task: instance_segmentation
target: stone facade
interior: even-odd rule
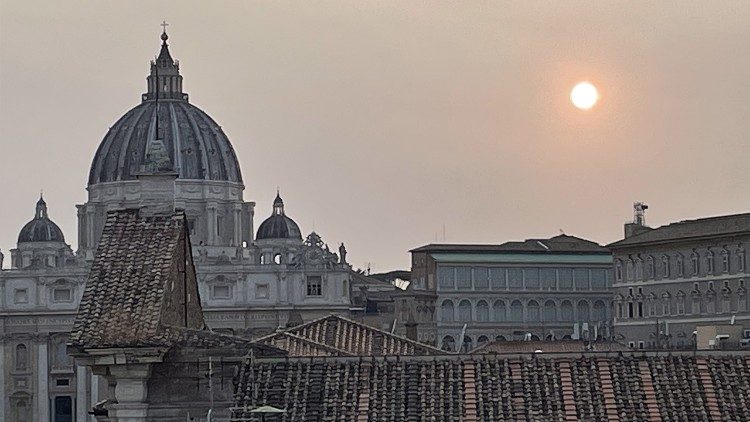
[[[418,326],[418,336],[428,336],[435,339],[433,344],[448,350],[457,350],[463,337],[461,349],[468,350],[493,340],[584,338],[594,339],[608,337],[611,305],[611,257],[608,251],[595,243],[568,236],[559,236],[555,238],[512,242],[500,245],[429,245],[412,250],[412,281],[409,287],[410,294],[400,296],[397,314],[402,318],[411,318]]]
[[[750,245],[750,213],[677,222],[654,229],[647,227],[641,219],[626,225],[626,238],[610,245],[614,256],[614,326],[619,339],[636,348],[692,348],[695,344],[694,333],[697,325],[726,324],[733,320],[740,325],[750,326],[750,312],[747,292],[749,276],[747,265],[747,249]]]
[[[0,410],[0,422],[10,421],[89,420],[88,411],[107,388],[98,376],[64,358],[66,342],[109,210],[153,208],[182,210],[186,215],[206,325],[220,332],[255,338],[285,327],[336,313],[356,318],[364,314],[366,303],[352,304],[352,289],[360,294],[360,283],[342,254],[333,252],[315,232],[304,238],[266,238],[256,242],[254,219],[256,203],[243,200],[244,184],[232,146],[220,126],[201,110],[189,103],[187,93],[183,93],[179,65],[170,57],[164,33],[161,53],[151,66],[147,93],[141,97],[142,103],[126,113],[112,127],[99,146],[90,170],[87,202],[78,206],[78,244],[75,254],[44,210],[42,219],[38,205],[34,219],[23,230],[16,249],[11,250],[11,268],[0,272]],[[44,233],[46,238],[29,238]]]

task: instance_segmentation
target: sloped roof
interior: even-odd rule
[[[185,217],[182,213],[144,217],[136,210],[109,212],[89,275],[70,339],[70,345],[89,348],[155,346],[165,346],[179,343],[184,335],[175,330],[164,329],[164,309],[167,298],[168,283],[173,272],[180,247],[185,247],[189,254]],[[197,285],[193,277],[192,283],[187,283],[188,292],[194,296],[188,312],[192,314],[187,328],[199,330],[205,327],[197,293]]]
[[[750,233],[750,213],[728,215],[703,218],[692,220],[685,220],[656,228],[621,240],[607,245],[610,248],[616,248],[642,244],[657,243],[683,239],[690,239],[694,238],[724,236],[739,234],[746,234]]]
[[[334,420],[359,421],[512,421],[619,420],[620,415],[635,420],[704,420],[710,415],[710,420],[747,420],[750,415],[746,397],[750,384],[747,374],[750,369],[750,356],[745,352],[735,356],[696,355],[692,351],[678,354],[650,353],[605,353],[503,357],[494,355],[376,358],[323,357],[278,359],[246,359],[238,372],[232,416],[239,419],[252,417],[251,410],[265,405],[285,410],[289,420],[310,421]]]
[[[290,355],[305,356],[331,355],[348,356],[416,355],[423,355],[446,354],[442,350],[399,336],[369,326],[337,315],[329,315],[289,329],[283,332],[276,333],[260,338],[256,342],[263,344],[269,344],[287,350]],[[304,348],[298,348],[296,344],[290,344],[294,347],[285,346],[285,342],[289,341],[289,333],[297,339],[305,339],[318,345],[303,353]]]
[[[566,340],[540,341],[492,341],[476,348],[469,353],[472,354],[478,354],[495,353],[499,354],[508,353],[533,353],[539,350],[545,353],[564,353],[594,351],[621,351],[628,350],[628,348],[618,343],[612,342],[594,342],[587,344],[586,342],[577,340]]]
[[[488,244],[430,244],[411,250],[411,252],[453,253],[451,252],[472,253],[587,253],[608,254],[609,252],[606,248],[592,241],[569,235],[562,234],[548,239],[529,239],[522,241],[511,241],[496,245]]]

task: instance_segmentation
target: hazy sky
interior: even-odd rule
[[[256,201],[256,226],[269,214],[276,187],[280,185],[288,213],[307,234],[314,227],[332,246],[344,241],[355,266],[384,270],[409,267],[408,249],[441,239],[445,224],[447,242],[498,242],[566,233],[605,243],[620,239],[624,222],[632,217],[632,201],[643,200],[651,205],[646,218],[652,226],[687,218],[750,211],[750,2],[584,2],[564,1],[526,2],[309,1],[281,2],[32,1],[1,0],[0,13],[0,247],[8,258],[21,226],[31,218],[39,190],[43,188],[53,218],[64,230],[67,242],[77,247],[75,205],[85,202],[87,174],[94,152],[110,125],[141,100],[149,60],[158,53],[161,20],[167,19],[171,53],[179,61],[189,99],[220,123],[237,151],[246,186],[245,199]],[[598,86],[603,100],[586,113],[571,107],[567,95],[575,82],[586,79]]]

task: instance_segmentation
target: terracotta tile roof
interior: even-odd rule
[[[290,341],[284,334],[291,334],[300,339],[305,339],[320,345],[309,353],[313,355],[318,355],[318,351],[326,350],[330,353],[342,356],[370,356],[393,355],[425,355],[444,354],[445,352],[439,349],[395,335],[337,315],[329,315],[289,329],[283,332],[273,334],[256,340],[260,344],[270,344],[284,349],[284,342]],[[287,350],[291,356],[303,349],[293,348]]]
[[[607,247],[616,249],[617,248],[643,244],[647,244],[663,242],[679,239],[686,239],[706,237],[725,236],[739,234],[750,234],[750,213],[737,214],[682,221],[659,227],[621,240],[607,245]]]
[[[153,346],[163,346],[172,345],[182,337],[173,330],[164,330],[163,315],[171,276],[176,269],[176,256],[186,240],[185,215],[180,213],[142,217],[137,210],[109,212],[89,275],[71,335],[70,345],[89,348]],[[204,327],[199,301],[195,310],[201,314],[191,316],[193,330]],[[197,283],[195,292],[197,297]]]
[[[497,354],[534,353],[539,350],[545,353],[564,353],[594,351],[622,351],[629,350],[626,346],[612,342],[595,342],[588,345],[583,341],[569,340],[557,340],[553,341],[493,341],[478,347],[469,353],[474,354],[497,353]]]
[[[628,356],[603,353],[557,357],[506,358],[495,355],[431,356],[407,356],[396,358],[327,358],[247,359],[238,372],[233,411],[235,418],[251,417],[249,410],[262,406],[272,406],[285,411],[285,420],[306,421],[338,420],[355,421],[459,421],[540,420],[549,421],[584,420],[750,420],[750,407],[746,404],[750,389],[750,354],[695,356],[693,352],[674,355],[633,353]]]

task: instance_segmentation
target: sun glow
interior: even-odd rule
[[[573,87],[570,94],[570,99],[574,106],[580,109],[585,110],[591,109],[599,100],[599,94],[595,86],[589,82],[585,81],[584,82],[580,82]]]

